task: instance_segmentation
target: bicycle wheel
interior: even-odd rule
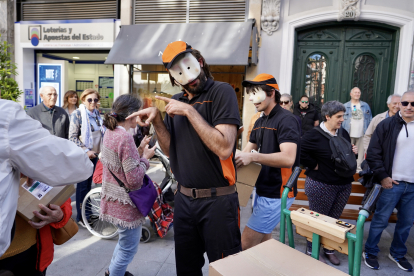
[[[82,206],[82,218],[85,223],[85,225],[89,232],[98,237],[105,239],[112,239],[118,235],[118,228],[113,224],[99,219],[100,208],[101,196],[101,192],[102,188],[98,187],[91,190],[85,197]],[[86,210],[90,213],[89,220],[86,216]]]
[[[140,242],[146,243],[150,240],[151,236],[151,232],[150,231],[146,226],[142,226],[142,232],[140,240]]]

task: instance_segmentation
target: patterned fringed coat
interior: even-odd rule
[[[108,168],[115,174],[118,179],[124,183],[126,187],[132,190],[137,190],[142,186],[144,174],[149,167],[149,163],[147,159],[140,157],[131,134],[125,131],[123,127],[118,126],[114,131],[108,129],[105,134],[103,141],[101,161],[103,165],[103,172],[101,200],[101,208],[100,219],[115,224],[124,228],[136,228],[144,222],[144,217],[133,203],[124,188],[120,187],[116,180],[112,176]]]

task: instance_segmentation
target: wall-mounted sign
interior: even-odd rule
[[[26,108],[31,108],[35,106],[35,98],[36,98],[34,93],[34,89],[26,89],[24,90],[25,100],[25,104]]]
[[[56,103],[57,107],[62,105],[62,98],[61,85],[62,77],[61,72],[62,72],[60,64],[38,64],[38,103],[42,102],[41,101],[40,94],[40,88],[46,86],[50,86],[54,87],[58,95],[58,99]]]
[[[78,22],[81,20],[66,21],[24,21],[20,22],[20,41],[23,48],[47,48],[51,47],[56,48],[65,48],[104,47],[111,47],[114,41],[115,21],[113,20],[101,19],[103,20],[88,20],[85,22]]]

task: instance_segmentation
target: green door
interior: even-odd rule
[[[395,63],[397,55],[396,44],[398,33],[397,28],[375,24],[368,25],[363,23],[341,23],[333,22],[328,24],[305,28],[298,30],[297,35],[294,69],[292,83],[292,93],[295,103],[299,100],[301,95],[306,94],[318,109],[325,101],[336,100],[344,103],[350,100],[349,92],[354,87],[359,87],[362,93],[361,99],[369,104],[374,115],[386,110],[386,100],[388,96],[394,93]]]

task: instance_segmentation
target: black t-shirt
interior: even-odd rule
[[[302,138],[301,147],[301,164],[310,169],[305,172],[309,177],[319,182],[331,185],[344,185],[349,184],[353,181],[353,177],[349,177],[347,178],[339,176],[335,171],[335,166],[331,159],[332,154],[329,139],[323,135],[315,128],[305,133]],[[348,132],[344,129],[341,129],[342,137],[351,142]],[[313,170],[316,166],[318,164],[318,170]]]
[[[296,159],[293,167],[300,165],[300,126],[294,115],[289,111],[285,110],[278,105],[276,105],[272,110],[269,115],[260,117],[256,122],[253,128],[250,138],[250,142],[256,144],[260,147],[260,153],[267,154],[280,152],[280,144],[288,142],[297,144],[297,148]],[[280,198],[283,192],[283,187],[287,182],[292,172],[292,169],[270,167],[263,164],[256,183],[256,191],[259,196],[271,198]],[[293,192],[289,193],[289,197],[293,197],[297,195],[297,188],[295,183]]]
[[[236,179],[234,156],[236,147],[234,146],[232,155],[226,160],[222,160],[205,145],[187,118],[188,117],[176,115],[172,118],[166,114],[164,122],[171,136],[169,152],[170,163],[173,172],[180,185],[190,188],[204,189],[214,187],[222,187],[234,184]],[[240,125],[240,119],[236,94],[233,88],[227,83],[219,82],[208,79],[202,93],[194,96],[190,101],[185,92],[174,95],[172,99],[178,100],[192,105],[204,119],[207,123],[213,127],[220,124]]]

